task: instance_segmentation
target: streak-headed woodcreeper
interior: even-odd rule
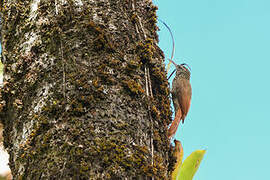
[[[190,107],[192,91],[190,81],[190,72],[187,67],[189,66],[186,63],[178,65],[176,63],[171,60],[170,60],[174,65],[176,69],[176,74],[174,79],[172,83],[172,98],[174,106],[175,112],[175,117],[168,131],[168,137],[170,138],[174,136],[181,121],[181,119],[184,124],[184,120],[188,112]]]

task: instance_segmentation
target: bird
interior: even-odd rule
[[[175,113],[175,117],[168,130],[168,137],[170,138],[174,136],[181,121],[184,123],[184,121],[188,113],[190,106],[191,102],[192,90],[190,82],[190,78],[191,74],[189,70],[189,66],[185,63],[178,65],[174,62],[175,61],[170,60],[174,65],[176,69],[175,68],[176,73],[175,77],[173,80],[172,85],[172,89],[171,91],[172,97]]]
[[[175,145],[174,149],[173,150],[173,156],[176,160],[176,164],[175,162],[174,166],[173,170],[174,169],[172,173],[172,177],[174,177],[171,179],[176,179],[177,175],[178,175],[180,166],[182,165],[183,153],[183,148],[181,142],[175,139],[174,141]]]

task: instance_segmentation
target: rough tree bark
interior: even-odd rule
[[[5,66],[4,71],[4,85],[1,91],[0,119],[4,126],[4,145],[10,156],[10,167],[15,179],[133,179],[169,179],[173,162],[172,154],[167,135],[167,128],[171,120],[171,115],[168,84],[164,66],[164,55],[157,45],[156,7],[148,0],[5,0],[2,5],[3,18],[2,31],[2,60]]]

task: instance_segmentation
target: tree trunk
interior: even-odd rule
[[[173,164],[172,154],[167,135],[167,128],[171,120],[171,115],[168,84],[164,66],[164,55],[157,45],[156,7],[147,0],[13,0],[5,0],[2,6],[3,15],[2,34],[2,60],[4,64],[4,84],[1,94],[0,117],[4,127],[4,145],[10,156],[10,166],[14,179],[155,179],[169,179]]]

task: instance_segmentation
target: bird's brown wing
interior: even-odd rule
[[[190,106],[191,96],[191,86],[189,81],[185,79],[178,79],[173,81],[172,97],[174,105],[175,111],[175,117],[168,131],[168,137],[170,138],[174,136],[176,132],[181,121],[182,119],[183,121],[183,123],[188,111]]]
[[[178,91],[177,89],[179,88],[176,83],[178,82],[173,81],[174,84],[173,87],[171,94],[172,92],[172,97],[175,113],[176,115],[176,113],[180,107],[179,104],[178,93],[177,95]]]
[[[184,124],[184,120],[188,112],[190,107],[192,91],[191,86],[189,81],[185,79],[179,79],[178,93],[179,94],[178,101],[180,107],[182,111],[182,116],[181,118],[183,121]]]

